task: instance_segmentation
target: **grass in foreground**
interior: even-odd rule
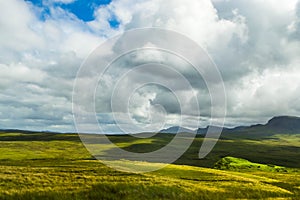
[[[93,159],[80,142],[74,135],[45,134],[27,135],[0,135],[0,199],[98,199],[214,199],[234,199],[239,198],[256,199],[269,198],[300,199],[300,172],[296,170],[283,172],[261,171],[252,170],[239,172],[219,170],[206,168],[182,165],[170,165],[158,171],[144,174],[139,174],[120,172],[110,168]],[[135,166],[146,165],[136,161]],[[150,166],[155,163],[145,163]]]
[[[298,198],[300,194],[299,181],[300,173],[281,173],[275,174],[270,172],[258,173],[249,173],[231,172],[205,168],[186,166],[171,165],[156,172],[141,174],[137,174],[121,172],[116,171],[105,166],[96,161],[79,161],[59,162],[35,161],[26,161],[26,166],[7,166],[3,165],[0,167],[1,173],[0,186],[1,190],[0,195],[0,199],[121,199],[134,199],[138,198],[153,199],[215,199],[238,198],[250,198],[254,199],[283,197],[288,198]]]

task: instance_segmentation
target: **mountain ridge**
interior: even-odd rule
[[[233,128],[223,127],[217,127],[219,128],[223,128],[222,132],[224,133],[243,132],[262,132],[269,133],[267,132],[280,133],[300,133],[300,117],[294,116],[286,116],[282,115],[284,116],[277,116],[273,117],[265,124],[257,124],[246,126],[237,126]],[[192,133],[203,135],[205,135],[210,127],[214,127],[212,126],[208,126],[204,128],[198,128],[194,130],[189,129],[184,127],[175,126],[164,129],[163,129],[158,133],[179,133],[183,132]]]

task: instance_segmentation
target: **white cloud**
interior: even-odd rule
[[[18,51],[25,51],[31,48],[40,48],[43,44],[43,39],[39,35],[39,34],[33,31],[31,25],[38,23],[38,22],[34,15],[31,11],[28,6],[24,1],[16,0],[9,1],[1,1],[0,11],[1,15],[0,20],[1,28],[0,37],[1,51],[9,51],[13,50]]]
[[[257,115],[263,115],[264,113],[270,115],[278,115],[281,113],[286,114],[284,113],[294,108],[295,104],[299,99],[299,95],[300,83],[299,79],[300,73],[300,69],[293,66],[299,66],[300,62],[296,63],[293,63],[292,67],[288,67],[284,69],[267,69],[262,72],[264,73],[254,73],[250,75],[243,80],[242,91],[237,93],[237,98],[241,104],[240,106],[245,110],[244,115],[248,113],[251,114],[249,111],[251,107],[252,112]]]
[[[88,56],[91,51],[107,38],[132,28],[151,27],[159,27],[174,30],[186,35],[205,48],[219,67],[225,81],[228,95],[228,124],[237,124],[241,121],[248,123],[264,121],[273,115],[282,114],[300,115],[299,100],[299,80],[300,24],[299,3],[295,0],[280,2],[273,0],[264,1],[228,0],[192,0],[188,1],[176,0],[171,1],[159,0],[146,0],[142,1],[128,0],[114,0],[108,5],[98,7],[95,13],[96,20],[89,22],[85,22],[79,19],[69,11],[64,10],[58,6],[53,6],[53,2],[66,3],[71,3],[75,0],[55,0],[47,4],[49,11],[42,20],[39,15],[42,8],[38,8],[31,3],[19,0],[0,1],[0,87],[1,93],[0,116],[0,127],[38,129],[72,130],[71,105],[72,84],[77,71],[82,61]],[[165,119],[166,125],[174,125],[179,122],[178,109],[171,108],[175,103],[169,99],[168,93],[157,90],[153,90],[150,97],[145,94],[137,95],[131,107],[132,116],[147,121],[150,115],[156,115],[163,118],[161,114],[162,108],[155,108],[150,102],[165,105],[165,111],[172,111]],[[193,108],[187,103],[192,92],[180,88],[181,85],[174,81],[174,87],[180,92],[181,98],[185,97],[185,110],[190,111],[190,115],[184,112],[184,125],[191,128],[200,118],[193,115]],[[209,96],[204,88],[200,88],[197,95],[201,100],[200,104],[205,120],[209,115]],[[149,59],[163,59],[167,58],[158,54],[140,52],[132,62],[145,62]],[[109,112],[109,98],[110,89],[99,95],[99,108]],[[149,73],[146,77],[156,80],[171,74],[163,73]],[[108,86],[115,81],[114,76],[106,77]],[[117,20],[120,24],[116,27],[111,27],[110,21]],[[105,127],[106,132],[117,128],[110,124]],[[128,85],[136,83],[144,76],[129,81]],[[122,74],[122,70],[111,71],[112,75]],[[196,77],[181,68],[192,79]],[[124,124],[129,121],[124,120]]]
[[[155,0],[136,1],[132,0],[116,0],[106,7],[101,7],[97,12],[97,22],[101,20],[106,22],[113,14],[120,22],[120,27],[127,29],[145,27],[158,27],[165,28],[177,31],[186,35],[198,42],[200,45],[207,46],[213,46],[217,45],[219,49],[220,47],[228,44],[234,34],[235,35],[245,41],[247,38],[247,27],[245,27],[244,20],[237,14],[233,20],[219,19],[217,11],[209,0],[193,0],[184,2],[180,0],[171,1]],[[220,40],[220,35],[223,40]]]
[[[56,3],[64,3],[64,4],[69,4],[69,3],[72,3],[77,0],[52,0],[52,2],[56,2]],[[50,0],[51,1],[51,0]]]
[[[46,73],[37,69],[32,69],[27,66],[22,65],[24,64],[19,63],[14,65],[12,64],[8,66],[6,65],[0,64],[0,87],[3,88],[12,87],[14,83],[38,83],[42,81],[45,77]]]

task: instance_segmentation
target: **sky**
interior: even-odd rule
[[[282,115],[300,116],[300,1],[294,0],[281,1],[273,0],[262,1],[258,0],[191,0],[187,1],[179,0],[93,0],[89,1],[79,0],[0,0],[0,129],[19,129],[70,132],[75,131],[72,107],[72,96],[74,81],[82,63],[97,47],[112,37],[132,29],[148,27],[156,27],[175,31],[188,37],[204,49],[214,62],[220,71],[226,91],[227,113],[224,126],[250,125],[248,124],[264,123],[273,116]],[[168,127],[180,124],[188,128],[197,128],[199,121],[202,128],[210,123],[210,96],[205,87],[200,84],[197,89],[201,115],[194,113],[195,108],[189,104],[191,91],[175,85],[175,90],[179,91],[181,102],[166,88],[150,85],[141,88],[131,95],[129,108],[131,119],[119,119],[118,123],[130,127],[132,122],[143,124],[153,123],[163,120],[163,126]],[[104,131],[110,133],[119,131],[113,116],[114,112],[128,115],[127,110],[117,105],[115,110],[108,109],[111,92],[111,87],[105,90],[100,88],[96,96],[96,111],[99,122]],[[111,70],[106,85],[112,83],[117,75],[121,76],[121,72],[132,57],[128,56],[124,61],[115,63],[115,70]],[[137,60],[129,62],[146,62],[149,58],[160,59],[154,52],[146,55],[140,52],[133,56]],[[181,66],[175,57],[166,64]],[[128,86],[140,80],[135,79],[127,81]],[[155,80],[159,74],[146,74]],[[185,113],[181,113],[180,105],[185,105]],[[123,85],[122,90],[125,96],[127,87]],[[153,127],[162,128],[160,123]],[[192,73],[188,70],[183,73]]]

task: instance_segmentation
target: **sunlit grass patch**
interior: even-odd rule
[[[247,160],[246,159],[238,158],[228,156],[221,159],[215,164],[214,168],[218,169],[229,170],[245,170],[250,171],[248,170],[263,171],[282,172],[287,172],[288,169],[284,167],[273,165],[269,165],[257,163],[254,163]]]

